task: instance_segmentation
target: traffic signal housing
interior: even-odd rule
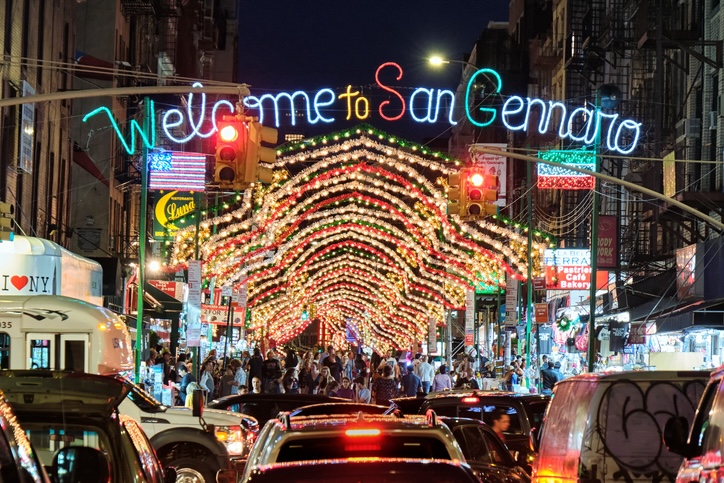
[[[224,116],[217,124],[218,133],[215,154],[214,182],[218,184],[220,189],[240,189],[244,180],[245,170],[244,166],[248,135],[246,123],[234,116]]]
[[[499,213],[499,207],[494,203],[498,200],[499,184],[498,175],[486,174],[483,167],[466,167],[461,172],[461,177],[462,183],[460,207],[460,216],[464,219],[473,219],[482,218]]]
[[[244,175],[244,179],[245,183],[253,183],[259,181],[263,183],[272,183],[272,170],[267,167],[258,165],[260,161],[267,163],[273,163],[276,159],[276,149],[264,146],[263,143],[276,144],[278,139],[278,132],[276,129],[264,126],[257,121],[252,121],[248,123],[249,131],[245,156]]]
[[[448,199],[447,210],[447,214],[460,214],[461,203],[461,186],[460,184],[461,176],[460,172],[449,174],[448,179],[448,186],[447,195]]]
[[[14,205],[6,202],[0,202],[0,241],[14,241]]]

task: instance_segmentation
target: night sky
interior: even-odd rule
[[[400,122],[388,122],[376,116],[378,103],[386,99],[396,100],[375,85],[375,71],[383,62],[397,62],[404,71],[402,79],[395,82],[396,70],[388,68],[381,78],[388,85],[401,87],[400,93],[407,98],[415,87],[446,88],[454,91],[460,77],[461,65],[449,65],[433,70],[426,59],[434,53],[453,59],[461,59],[471,48],[489,21],[505,21],[508,17],[508,0],[369,0],[362,2],[319,0],[307,1],[240,0],[239,64],[240,82],[250,84],[253,95],[304,90],[313,96],[319,89],[330,88],[340,95],[348,84],[360,89],[370,100],[372,116],[366,121],[387,132],[419,142],[426,138],[445,134],[450,126],[444,119],[432,125],[422,125],[409,121],[409,111]],[[361,121],[344,122],[346,108],[331,114],[338,120],[331,124],[304,125],[306,135],[313,135],[336,131]],[[339,100],[332,107],[338,109],[344,107],[344,101]]]

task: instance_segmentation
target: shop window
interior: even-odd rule
[[[6,333],[0,333],[0,369],[6,370],[10,368],[10,336]]]

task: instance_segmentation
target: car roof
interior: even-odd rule
[[[438,416],[438,419],[449,427],[455,427],[455,426],[472,424],[473,425],[482,426],[492,431],[489,425],[483,421],[478,419],[468,418],[464,418],[448,416]]]
[[[592,381],[611,382],[624,380],[633,381],[669,381],[674,380],[709,379],[710,375],[710,371],[703,370],[701,371],[688,370],[684,371],[624,371],[592,373],[588,373],[575,376],[565,379],[557,384],[581,381]]]
[[[468,397],[479,397],[510,398],[523,401],[534,400],[539,400],[546,401],[551,398],[549,395],[520,393],[503,391],[495,391],[473,390],[468,389],[466,390],[456,390],[437,392],[428,394],[425,399],[428,401],[443,400],[448,399]]]
[[[248,394],[233,395],[225,396],[221,398],[213,400],[210,404],[234,404],[258,401],[269,401],[273,402],[278,401],[309,401],[309,404],[328,402],[349,402],[349,399],[340,398],[317,394],[287,394],[289,393],[276,394],[264,393],[258,394],[246,393]]]
[[[334,402],[321,403],[301,406],[291,411],[290,416],[295,417],[300,417],[310,415],[322,415],[347,414],[360,412],[380,414],[391,409],[387,406],[352,402]]]
[[[390,415],[366,414],[360,412],[356,415],[344,414],[325,416],[301,416],[290,418],[288,412],[282,412],[275,421],[282,430],[297,432],[316,432],[326,430],[331,431],[342,430],[346,428],[364,426],[373,426],[382,430],[413,429],[423,429],[441,427],[436,422],[436,416],[419,416],[415,415],[402,418]]]

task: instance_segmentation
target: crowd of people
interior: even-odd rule
[[[359,402],[389,405],[394,398],[404,396],[420,396],[430,392],[457,389],[484,389],[483,379],[497,380],[492,362],[485,360],[481,361],[482,370],[476,370],[473,358],[461,354],[450,367],[443,364],[436,368],[426,355],[403,353],[388,350],[384,356],[338,351],[331,345],[323,349],[301,353],[288,346],[283,353],[270,349],[263,356],[259,348],[242,352],[239,358],[218,358],[215,350],[210,351],[200,365],[198,380],[194,373],[190,354],[179,354],[174,361],[167,349],[151,352],[147,365],[163,365],[163,384],[174,388],[174,404],[192,406],[191,396],[195,390],[201,389],[206,401],[234,394],[257,393],[323,394]],[[554,384],[565,377],[560,370],[560,364],[543,355],[540,372],[534,365],[528,368],[524,359],[518,354],[504,369],[502,379],[503,389],[513,391],[526,380],[533,386],[540,381],[543,394],[550,394]]]

